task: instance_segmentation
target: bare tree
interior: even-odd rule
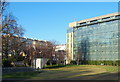
[[[24,29],[20,26],[18,26],[17,22],[14,18],[14,17],[10,15],[11,16],[6,16],[4,20],[1,22],[3,22],[2,25],[2,36],[3,34],[4,38],[2,38],[4,46],[3,44],[3,53],[5,50],[5,54],[8,55],[10,51],[13,51],[10,49],[16,49],[16,52],[18,52],[18,49],[19,51],[21,46],[19,46],[21,43],[19,39],[20,38],[16,38],[13,36],[22,37],[24,33]]]
[[[0,20],[3,20],[4,16],[5,16],[4,13],[6,9],[7,5],[8,7],[8,2],[5,0],[0,0]],[[0,21],[0,33],[2,33],[2,21]]]
[[[53,47],[52,50],[52,58],[50,63],[52,64],[53,59],[55,59],[57,64],[59,63],[59,56],[58,52],[55,51],[57,45],[59,45],[59,42],[55,40],[54,40],[49,41],[53,44],[50,45]]]
[[[5,11],[7,6],[8,6],[8,4],[10,3],[6,2],[6,0],[0,0],[0,8],[1,6],[0,11],[1,9],[0,14],[2,20],[1,27],[0,31],[2,35],[2,48],[3,46],[2,50],[2,54],[4,54],[6,58],[7,56],[8,58],[8,54],[13,54],[13,52],[17,54],[18,55],[20,51],[21,47],[20,49],[21,46],[19,46],[23,44],[22,43],[19,39],[20,38],[15,38],[15,36],[20,37],[22,37],[24,33],[25,29],[24,31],[23,27],[18,25],[16,17],[9,13],[5,14],[3,14],[7,11]]]
[[[0,17],[2,17],[3,13],[8,5],[8,4],[7,0],[0,0]]]
[[[45,58],[50,60],[52,59],[52,50],[53,50],[53,46],[52,43],[48,41],[39,41],[39,40],[34,40],[30,42],[34,43],[34,44],[30,44],[28,46],[26,46],[26,48],[24,48],[25,52],[27,54],[27,57],[26,57],[25,61],[31,61],[31,65],[33,61],[35,58]],[[35,43],[34,42],[35,42]]]
[[[77,57],[77,61],[76,62],[78,66],[80,62],[80,54],[78,52]]]

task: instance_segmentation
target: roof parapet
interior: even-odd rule
[[[113,13],[105,15],[95,17],[83,20],[76,22],[79,23],[88,22],[89,21],[96,20],[104,18],[113,16],[120,15],[120,12],[116,12],[118,13]]]

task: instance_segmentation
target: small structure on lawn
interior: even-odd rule
[[[42,69],[47,62],[49,60],[45,58],[35,58],[33,62],[33,68],[38,69]]]

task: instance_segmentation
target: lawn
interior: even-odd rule
[[[105,74],[109,74],[114,73],[118,71],[118,67],[116,66],[109,66],[93,65],[64,65],[66,66],[62,65],[55,65],[53,66],[46,66],[45,68],[35,72],[21,72],[8,74],[4,74],[3,77],[4,78],[17,78],[21,79],[19,78],[24,79],[33,79],[48,80],[52,80],[50,79],[54,80],[52,79],[57,80],[57,79],[59,80],[64,79],[62,80],[67,79],[78,79],[80,78],[81,80],[81,76],[84,80],[84,77],[92,76],[96,75],[94,76]]]

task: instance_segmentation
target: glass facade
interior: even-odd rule
[[[80,60],[111,60],[115,61],[118,60],[118,51],[119,51],[118,47],[119,41],[118,42],[120,36],[118,28],[118,21],[117,17],[119,16],[116,16],[116,19],[112,18],[112,17],[101,19],[101,22],[97,22],[100,20],[94,20],[90,22],[89,21],[89,25],[87,22],[83,24],[78,24],[76,28],[75,26],[73,33],[74,31],[74,43],[73,56],[74,60],[77,60],[78,56]]]

